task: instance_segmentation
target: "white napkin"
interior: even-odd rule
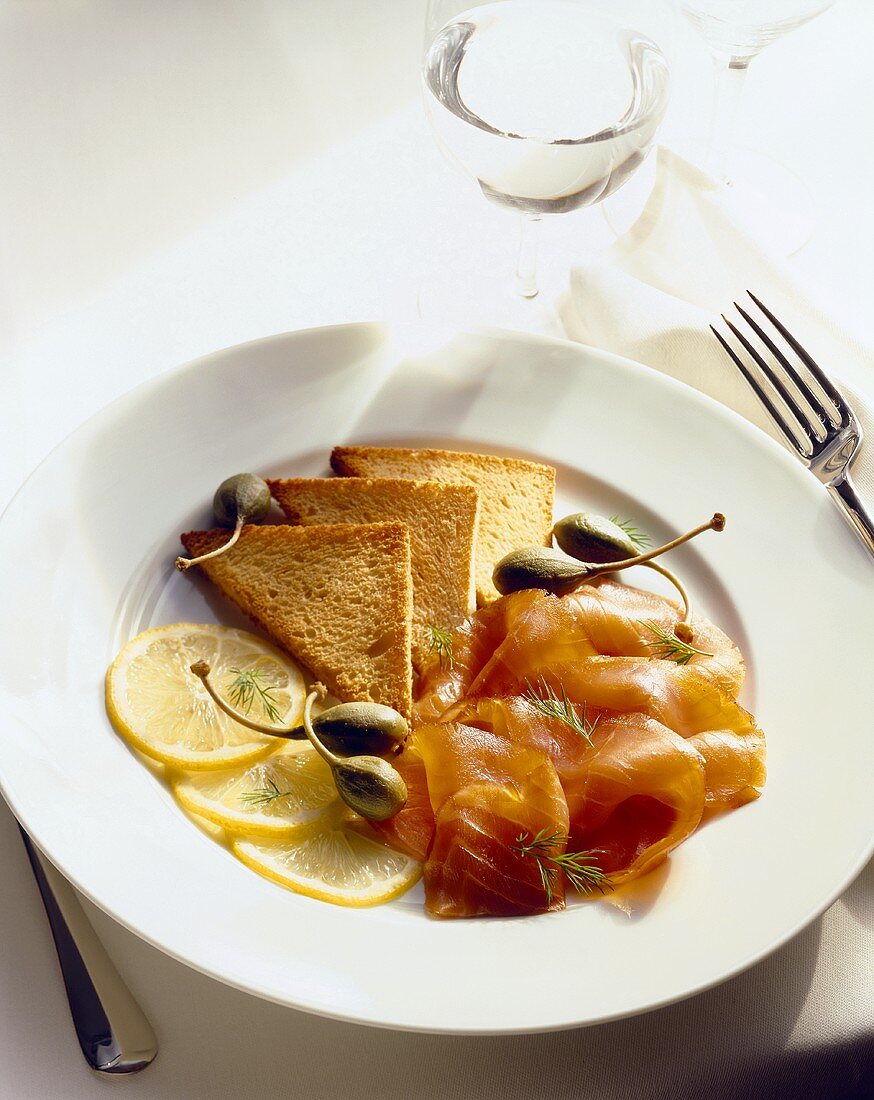
[[[596,259],[580,263],[572,270],[570,288],[558,308],[569,338],[634,359],[684,382],[727,405],[782,443],[783,439],[708,327],[723,312],[732,315],[731,303],[738,300],[755,318],[757,310],[744,293],[748,289],[757,295],[787,327],[831,378],[839,383],[860,421],[866,438],[852,467],[852,479],[870,507],[874,502],[874,408],[841,381],[841,368],[857,362],[870,369],[874,384],[874,356],[840,329],[808,298],[785,263],[763,253],[732,213],[730,190],[664,146],[657,151],[656,184],[642,214],[629,231]]]

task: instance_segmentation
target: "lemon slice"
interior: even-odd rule
[[[243,862],[266,877],[298,893],[324,901],[351,907],[373,906],[399,896],[417,882],[423,870],[419,862],[359,833],[349,820],[327,811],[321,827],[303,830],[298,835],[283,841],[271,842],[243,839],[232,841],[232,852]]]
[[[293,743],[270,757],[247,767],[218,772],[203,772],[182,776],[171,782],[173,792],[184,808],[210,820],[231,832],[274,839],[287,836],[318,819],[328,806],[339,802],[329,767],[308,744]]]
[[[227,836],[225,830],[214,822],[202,817],[198,814],[183,809],[185,816],[194,826],[213,841],[227,847]]]
[[[144,631],[125,646],[109,668],[106,679],[106,709],[112,723],[119,734],[145,755],[174,767],[192,770],[224,768],[250,763],[275,751],[277,739],[252,731],[226,715],[215,705],[189,666],[200,659],[212,666],[212,681],[221,695],[259,721],[289,724],[300,720],[306,689],[301,671],[275,647],[246,631],[213,625],[179,623]],[[241,674],[249,676],[247,692],[235,695],[233,686]]]

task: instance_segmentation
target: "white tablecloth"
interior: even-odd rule
[[[515,226],[443,165],[422,122],[416,85],[424,3],[387,0],[372,5],[346,0],[222,0],[43,2],[8,0],[0,6],[0,133],[3,209],[0,441],[0,503],[67,432],[119,393],[179,362],[266,333],[344,320],[413,317],[416,289],[425,270],[456,262],[471,243],[501,271],[513,266]],[[137,1097],[462,1097],[853,1096],[874,1089],[874,990],[871,979],[874,908],[874,864],[825,915],[765,962],[711,992],[641,1018],[568,1033],[496,1039],[449,1038],[395,1034],[325,1021],[255,1000],[187,970],[86,906],[111,953],[157,1028],[162,1050],[152,1068],[111,1086]],[[804,178],[820,206],[818,232],[793,263],[815,285],[820,303],[873,346],[874,234],[874,105],[868,73],[874,9],[868,0],[841,0],[831,12],[771,48],[751,69],[743,115],[749,144],[768,150]],[[0,848],[4,903],[0,912],[0,1095],[12,1097],[97,1097],[110,1085],[90,1075],[78,1051],[39,899],[10,813],[1,807]],[[663,139],[678,146],[706,130],[711,66],[698,39],[659,0],[640,2],[640,19],[667,39],[676,80]],[[598,211],[556,218],[545,226],[546,253],[567,256],[610,240]],[[861,370],[851,383],[874,395],[874,373]]]

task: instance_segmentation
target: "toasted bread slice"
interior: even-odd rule
[[[554,467],[523,460],[486,455],[430,449],[419,450],[373,447],[335,447],[331,456],[332,469],[343,476],[405,478],[475,486],[480,496],[480,515],[476,549],[476,580],[478,601],[482,604],[499,596],[491,580],[494,566],[509,551],[526,546],[549,545],[555,480]]]
[[[410,716],[412,676],[410,649],[412,602],[409,533],[401,523],[307,527],[246,525],[236,546],[198,567],[263,630],[311,671],[342,701],[379,701]],[[208,552],[227,542],[229,531],[219,528],[207,531],[194,531],[181,535],[182,544],[194,557]]]
[[[404,522],[410,533],[413,594],[412,657],[414,666],[421,668],[432,642],[428,625],[454,631],[475,608],[474,549],[479,507],[478,492],[471,486],[408,481],[402,479],[322,478],[268,480],[271,492],[291,522],[302,525],[348,523]]]

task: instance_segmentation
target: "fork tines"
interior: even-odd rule
[[[798,341],[762,302],[750,290],[747,295],[797,356],[799,367],[794,364],[766,330],[740,303],[734,301],[734,307],[773,359],[772,363],[744,332],[723,313],[722,319],[755,365],[749,366],[713,324],[711,329],[790,445],[804,460],[810,460],[834,433],[850,426],[852,415],[843,397],[828,377]]]
[[[874,557],[874,517],[869,513],[852,483],[850,468],[863,441],[862,427],[846,399],[792,334],[756,296],[747,290],[748,296],[772,328],[771,333],[739,303],[733,303],[741,320],[737,323],[722,315],[730,333],[738,343],[736,347],[711,324],[712,331],[798,457],[826,488],[837,506],[870,553]]]

